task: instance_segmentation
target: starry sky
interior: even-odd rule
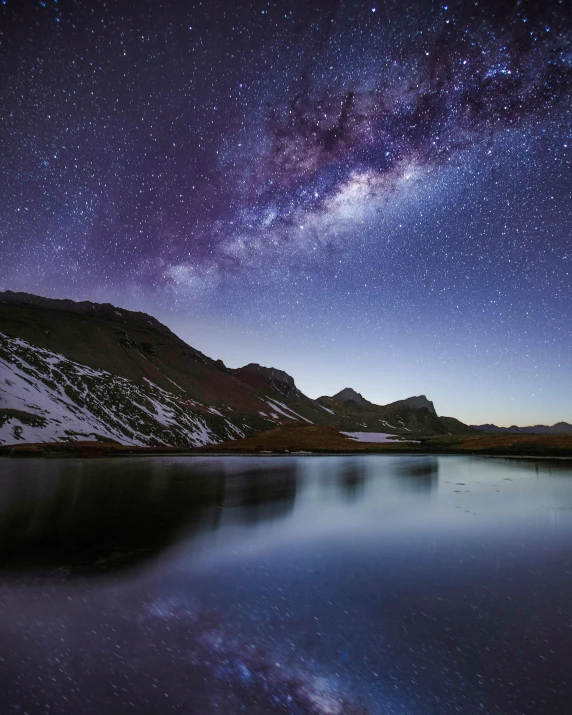
[[[572,190],[571,163],[572,12],[565,1],[430,2],[426,0],[301,2],[157,1],[0,0],[0,288],[115,304],[153,314],[193,346],[233,367],[252,361],[288,370],[304,393],[314,398],[350,386],[380,404],[421,392],[434,401],[438,412],[472,423],[525,424],[572,419]]]

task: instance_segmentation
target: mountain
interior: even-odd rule
[[[215,361],[188,345],[157,320],[146,314],[117,308],[111,305],[48,299],[21,293],[0,292],[0,332],[10,338],[20,338],[34,346],[60,354],[75,362],[125,378],[141,385],[150,380],[163,389],[208,405],[224,404],[239,412],[257,412],[260,404],[252,389],[230,374],[220,361]]]
[[[68,359],[58,353],[35,346],[19,338],[9,338],[0,333],[0,443],[21,441],[32,442],[99,439],[144,446],[170,445],[192,447],[245,436],[244,426],[217,410],[178,394],[164,390],[146,377],[139,383]]]
[[[220,361],[213,360],[185,343],[157,320],[143,313],[129,311],[106,304],[49,299],[8,291],[0,294],[0,442],[69,440],[74,439],[110,439],[126,444],[153,446],[164,444],[187,448],[245,436],[287,421],[298,421],[300,417],[265,393],[237,377]]]
[[[264,367],[255,363],[251,363],[243,367],[228,371],[258,391],[262,391],[271,392],[281,397],[300,399],[308,399],[300,392],[296,386],[293,378],[284,371],[274,368]]]
[[[375,407],[372,403],[364,399],[362,395],[351,388],[347,387],[338,393],[330,398],[337,403],[345,403],[352,402],[359,407],[368,408]]]
[[[433,402],[427,399],[425,395],[419,395],[421,396],[416,396],[397,401],[386,406],[393,408],[407,407],[415,409],[427,409],[431,414],[436,415],[436,413]]]
[[[47,299],[25,293],[0,292],[0,443],[84,440],[113,441],[128,445],[194,447],[245,437],[281,424],[315,424],[351,431],[381,431],[399,434],[443,434],[472,431],[452,418],[439,418],[433,405],[425,396],[413,397],[384,406],[374,405],[349,387],[333,396],[314,400],[301,393],[292,377],[282,370],[253,363],[234,370],[191,347],[153,317],[106,304]]]
[[[400,434],[446,434],[469,433],[474,430],[453,418],[438,416],[432,402],[423,395],[408,398],[385,405],[376,405],[368,401],[359,393],[351,388],[346,388],[332,396],[321,396],[317,401],[335,417],[335,424],[344,430],[358,430],[377,431]]]
[[[499,427],[493,424],[487,424],[476,426],[474,428],[484,432],[495,433],[514,433],[559,434],[567,434],[572,433],[572,424],[565,422],[559,422],[551,426],[539,425],[520,427],[516,426],[504,427]]]

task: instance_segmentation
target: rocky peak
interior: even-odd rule
[[[392,403],[392,406],[403,406],[415,409],[427,408],[432,414],[436,415],[436,411],[433,402],[427,399],[426,395],[420,395],[418,396],[414,396]]]
[[[359,393],[352,388],[346,387],[338,393],[333,396],[332,395],[332,399],[338,402],[346,402],[351,401],[362,407],[368,407],[373,404],[368,401]]]
[[[284,371],[271,367],[265,367],[255,363],[251,363],[240,368],[233,370],[232,374],[258,389],[267,389],[269,388],[285,397],[294,396],[298,397],[302,395],[296,386],[293,378]]]
[[[237,372],[256,374],[262,376],[273,379],[278,380],[287,384],[291,387],[295,389],[295,383],[293,378],[284,371],[271,367],[265,367],[255,363],[251,363],[237,369]]]

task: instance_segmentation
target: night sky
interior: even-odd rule
[[[525,424],[572,419],[572,113],[572,12],[567,2],[297,2],[166,1],[0,0],[0,288],[109,303],[153,314],[195,347],[233,367],[253,361],[287,370],[310,397],[333,394],[349,384],[378,404],[424,392],[440,412],[473,423]]]

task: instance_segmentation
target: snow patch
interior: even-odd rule
[[[226,422],[230,430],[236,434],[240,437],[243,438],[246,436],[244,432],[227,419],[225,417],[225,422]],[[235,439],[234,438],[231,434],[231,439]]]
[[[301,419],[311,424],[313,424],[310,420],[300,415],[283,403],[282,403],[275,399],[272,400],[268,399],[267,402],[271,407],[284,416],[290,419]],[[287,412],[283,411],[287,409]]]
[[[182,392],[184,393],[185,391],[180,385],[166,375],[164,375],[164,377]]]
[[[381,443],[396,442],[396,435],[385,433],[363,432],[341,432],[341,434],[347,436],[351,439],[358,442]]]
[[[178,446],[199,446],[215,443],[244,433],[227,420],[226,434],[218,435],[211,430],[204,417],[192,411],[195,402],[167,391],[146,378],[142,386],[124,378],[71,361],[61,355],[32,345],[21,339],[12,339],[0,333],[0,443],[67,441],[73,439],[88,439],[107,438],[126,445],[152,446],[159,444]]]

